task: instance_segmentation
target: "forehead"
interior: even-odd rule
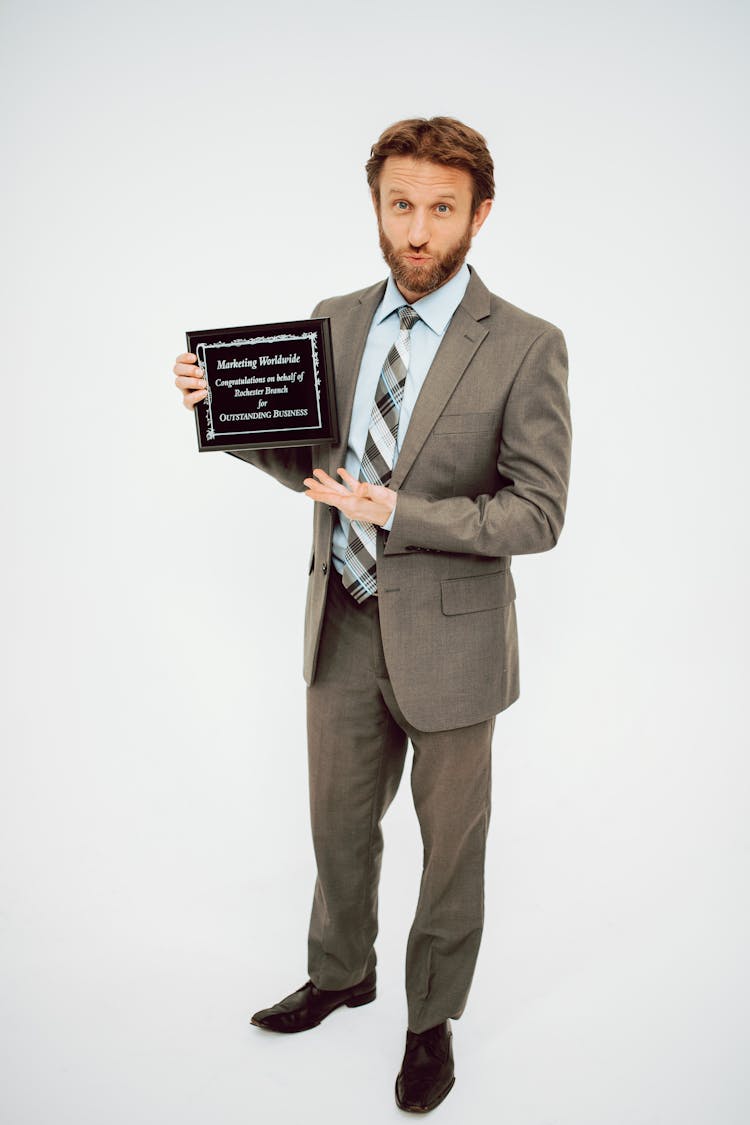
[[[456,199],[471,198],[473,185],[471,176],[466,170],[415,158],[411,156],[388,156],[382,167],[379,181],[381,198],[402,193],[445,196],[449,195]]]

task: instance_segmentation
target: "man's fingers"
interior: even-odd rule
[[[307,477],[303,482],[307,489],[305,495],[317,502],[325,503],[347,512],[351,504],[357,501],[354,495],[320,470],[322,477],[331,481],[333,487],[329,487],[322,479]]]
[[[208,391],[204,390],[198,390],[188,393],[184,393],[183,398],[183,405],[188,409],[193,409],[196,403],[206,397]]]
[[[175,378],[174,383],[183,395],[183,404],[187,409],[192,410],[196,403],[208,396],[207,385],[202,369],[197,365],[197,355],[187,352],[177,355],[173,371]]]
[[[341,487],[337,481],[328,474],[321,468],[316,468],[312,471],[314,476],[319,481],[329,487]]]
[[[365,509],[372,503],[366,495],[356,495],[341,486],[334,488],[329,488],[313,478],[306,478],[303,482],[307,490],[305,494],[313,500],[335,506],[349,516],[355,509],[360,513],[364,504]]]
[[[183,390],[201,389],[205,389],[206,385],[205,380],[195,375],[177,375],[174,381],[176,386]]]
[[[365,483],[357,481],[345,468],[341,467],[337,469],[338,473],[352,491],[355,491],[358,484]]]
[[[370,483],[354,478],[345,468],[341,467],[336,471],[343,478],[348,489],[352,495],[360,497],[367,497],[370,493]]]
[[[303,482],[308,490],[308,494],[317,499],[324,499],[332,498],[331,502],[341,501],[347,497],[352,495],[340,487],[336,490],[330,489],[319,481],[313,478],[306,478]]]
[[[313,470],[313,475],[323,486],[340,494],[350,495],[349,491],[341,484],[329,475],[321,468],[317,468]]]

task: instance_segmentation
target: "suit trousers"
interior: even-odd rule
[[[409,740],[413,748],[411,787],[423,843],[423,866],[419,897],[406,951],[406,986],[409,1030],[419,1033],[448,1018],[457,1019],[464,1010],[480,946],[484,914],[484,860],[491,805],[491,747],[494,717],[474,725],[436,732],[421,732],[407,723],[396,702],[384,660],[376,596],[358,605],[345,590],[335,568],[330,575],[315,681],[306,691],[311,821],[317,871],[308,937],[308,973],[320,989],[342,989],[357,983],[375,967],[379,879],[383,849],[381,822],[399,787]]]

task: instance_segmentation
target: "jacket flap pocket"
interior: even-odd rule
[[[437,419],[432,432],[436,434],[457,433],[476,433],[489,432],[496,428],[496,415],[491,412],[481,412],[449,414],[443,414]]]
[[[509,569],[486,574],[446,580],[441,580],[442,612],[447,615],[453,615],[490,610],[509,605],[515,598],[515,589],[512,575]]]

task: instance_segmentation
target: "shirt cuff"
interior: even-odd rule
[[[381,525],[383,530],[389,532],[392,528],[393,522],[394,520],[396,507],[395,506],[385,524]]]

